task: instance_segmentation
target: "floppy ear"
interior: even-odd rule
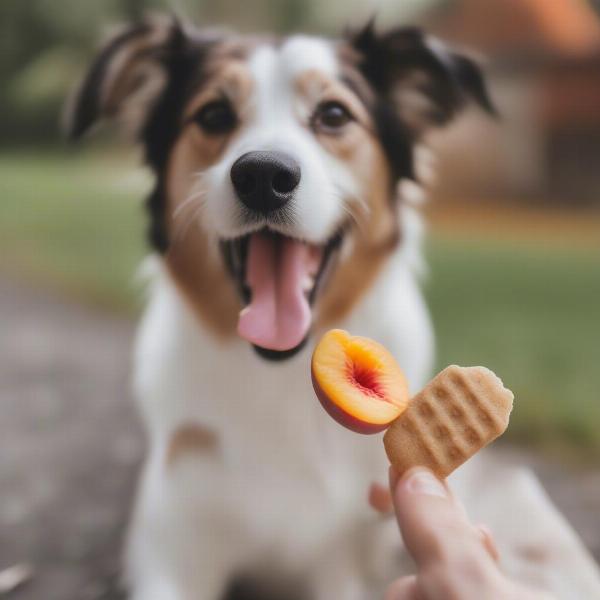
[[[67,135],[72,139],[78,139],[101,119],[111,117],[125,117],[127,122],[134,130],[140,128],[155,102],[167,85],[166,63],[175,52],[180,51],[185,37],[180,25],[173,19],[153,18],[127,28],[107,41],[98,54],[76,92],[68,104],[66,118]]]
[[[435,38],[427,36],[418,28],[408,27],[399,28],[380,34],[375,31],[374,24],[371,20],[361,31],[350,35],[350,42],[358,54],[359,69],[375,90],[380,100],[388,105],[397,114],[412,133],[418,135],[430,127],[446,125],[465,104],[467,100],[472,100],[489,114],[497,114],[488,94],[483,76],[477,64],[470,58],[453,51]]]

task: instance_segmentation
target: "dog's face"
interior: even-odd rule
[[[336,41],[300,36],[275,40],[193,30],[170,21],[150,21],[126,31],[109,42],[94,63],[75,100],[71,131],[77,138],[102,116],[123,115],[137,122],[139,136],[156,176],[156,187],[149,201],[152,243],[162,252],[168,270],[206,323],[224,336],[235,330],[268,357],[281,359],[301,347],[314,323],[327,324],[347,313],[370,284],[401,238],[395,190],[400,178],[413,178],[413,149],[428,128],[449,122],[469,95],[485,108],[492,110],[480,73],[474,63],[411,29],[398,29],[379,37],[370,25],[357,34]]]

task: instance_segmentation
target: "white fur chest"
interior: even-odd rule
[[[219,343],[205,333],[164,274],[159,273],[153,287],[151,300],[140,329],[136,351],[135,387],[150,438],[150,468],[160,470],[171,434],[184,424],[197,423],[216,431],[219,442],[219,461],[215,463],[192,457],[175,468],[169,493],[178,497],[178,513],[186,516],[211,514],[212,522],[221,519],[234,523],[239,535],[248,541],[239,545],[261,554],[273,552],[283,563],[298,564],[309,560],[351,524],[372,517],[367,502],[368,484],[374,480],[386,481],[386,463],[380,436],[359,436],[342,428],[328,417],[316,399],[310,381],[310,347],[282,363],[271,363],[259,357],[245,341]],[[340,324],[353,332],[378,338],[393,351],[416,386],[420,385],[430,366],[431,338],[427,316],[414,278],[399,254],[348,322]]]

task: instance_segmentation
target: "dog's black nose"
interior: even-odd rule
[[[239,200],[250,209],[258,213],[266,214],[281,208],[291,199],[293,192],[300,182],[301,173],[299,164],[290,156],[280,152],[255,151],[244,154],[236,160],[231,169],[231,179]]]

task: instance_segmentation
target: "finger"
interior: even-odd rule
[[[417,578],[414,574],[410,576],[402,577],[391,584],[387,590],[385,595],[384,600],[420,600],[420,596],[418,590]]]
[[[394,511],[391,494],[389,488],[382,485],[374,481],[370,486],[368,498],[370,506],[380,513],[385,515],[390,514]]]
[[[420,567],[441,561],[449,562],[471,558],[475,560],[482,556],[489,562],[491,559],[487,553],[483,553],[480,535],[477,529],[470,523],[462,506],[452,495],[446,485],[426,468],[415,468],[406,473],[397,483],[393,489],[393,501],[402,535],[409,551]]]
[[[479,524],[477,527],[482,543],[493,560],[498,563],[500,560],[500,556],[496,542],[493,534],[491,530],[487,525],[483,524]]]

